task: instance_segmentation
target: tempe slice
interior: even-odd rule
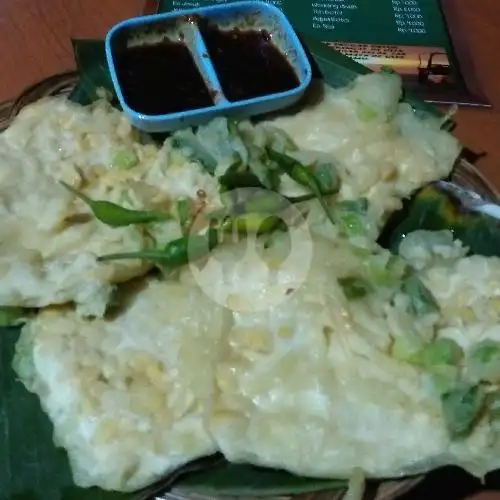
[[[226,328],[227,312],[213,303],[197,288],[174,283],[168,284],[151,280],[136,286],[126,297],[126,310],[112,319],[83,320],[70,308],[54,308],[45,310],[30,324],[24,328],[17,349],[14,366],[24,385],[39,397],[42,407],[54,424],[55,443],[67,449],[75,483],[79,486],[128,491],[148,485],[172,470],[196,458],[213,453],[217,448],[206,427],[206,420],[211,406],[215,363],[221,336]]]

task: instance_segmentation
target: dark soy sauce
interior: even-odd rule
[[[139,113],[149,115],[159,115],[212,106],[214,102],[213,96],[198,69],[191,53],[185,43],[175,41],[165,40],[159,43],[140,45],[121,49],[114,55],[117,75],[125,100],[131,109]]]
[[[259,97],[269,94],[286,91],[296,88],[301,83],[294,69],[280,49],[273,43],[271,35],[264,30],[242,29],[238,28],[228,29],[222,29],[205,19],[200,19],[198,23],[210,57],[219,79],[223,92],[228,100],[232,102]]]

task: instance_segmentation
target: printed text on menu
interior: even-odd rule
[[[312,12],[312,25],[313,29],[326,30],[337,30],[341,24],[350,24],[354,18],[360,15],[365,16],[369,16],[373,14],[373,2],[369,5],[361,0],[356,1],[338,0],[324,0],[311,2]],[[403,34],[407,33],[424,34],[426,33],[424,20],[418,0],[390,0],[390,4],[385,4],[392,8],[392,15],[397,31]],[[383,5],[377,5],[377,10],[382,6]]]
[[[297,29],[326,41],[340,40],[350,42],[412,45],[447,46],[448,38],[440,6],[440,0],[267,0],[267,2],[281,8],[288,16]],[[181,9],[228,3],[235,0],[167,0],[163,3],[173,9]]]

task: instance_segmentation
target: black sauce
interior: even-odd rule
[[[287,91],[297,87],[300,82],[294,69],[285,56],[273,42],[269,33],[262,30],[251,30],[235,28],[228,30],[224,30],[202,18],[199,22],[199,27],[226,98],[232,102],[258,97],[268,94]]]
[[[117,75],[125,100],[130,108],[140,113],[150,115],[156,115],[179,112],[197,108],[209,107],[214,104],[212,93],[207,87],[188,48],[184,43],[165,40],[160,43],[148,45],[141,45],[122,49],[115,53],[115,64]]]

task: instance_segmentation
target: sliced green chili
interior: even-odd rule
[[[219,231],[216,229],[210,229],[204,234],[187,236],[171,241],[163,248],[132,252],[117,253],[104,255],[97,259],[101,262],[119,260],[136,259],[153,262],[160,264],[167,267],[176,267],[184,265],[192,260],[196,260],[206,255],[217,246],[219,239]]]
[[[285,154],[279,153],[271,149],[268,149],[269,158],[277,164],[280,169],[296,182],[301,185],[310,189],[311,191],[317,198],[330,221],[335,225],[335,221],[323,196],[321,183],[315,178],[314,173],[307,168],[295,159]]]
[[[270,233],[279,228],[284,227],[284,221],[280,217],[274,216],[264,216],[254,213],[249,213],[237,217],[233,219],[229,218],[222,224],[223,231],[227,233],[235,231],[241,234],[256,234],[258,235]]]
[[[183,236],[186,236],[189,230],[191,224],[190,209],[190,202],[187,198],[183,198],[176,201],[176,208],[177,216],[181,229]]]
[[[122,227],[137,224],[143,224],[168,220],[172,219],[171,215],[165,212],[155,211],[136,211],[125,208],[111,202],[99,200],[93,200],[84,194],[80,192],[71,186],[61,181],[60,184],[87,204],[92,211],[94,216],[99,220],[105,224],[112,227]]]

